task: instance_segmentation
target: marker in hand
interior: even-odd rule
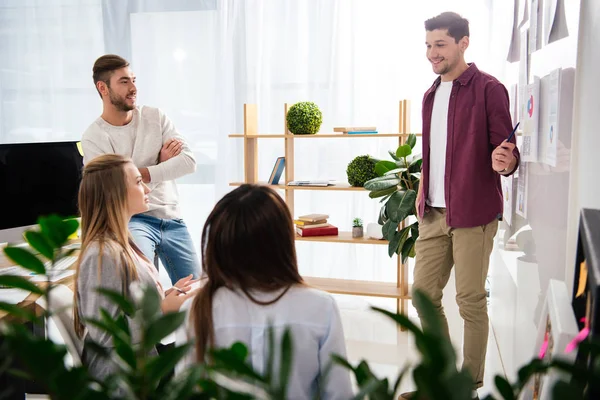
[[[511,133],[506,141],[509,142],[510,142],[510,141],[516,132],[517,129],[520,123],[521,122],[517,122],[517,123]],[[503,148],[505,148],[504,146]]]

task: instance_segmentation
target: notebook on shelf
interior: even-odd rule
[[[285,166],[285,157],[278,157],[274,165],[272,172],[268,181],[268,184],[272,185],[276,185],[278,184]]]

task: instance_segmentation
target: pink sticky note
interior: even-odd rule
[[[544,358],[548,347],[549,341],[548,337],[548,333],[546,333],[544,339],[544,340],[540,349],[538,357],[539,359],[543,359]]]
[[[567,345],[565,349],[565,353],[568,353],[576,349],[581,342],[586,339],[589,334],[589,329],[590,328],[586,327],[585,328],[581,330],[573,340]]]

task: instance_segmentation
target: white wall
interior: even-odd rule
[[[579,36],[575,90],[573,151],[576,156],[572,158],[570,197],[567,237],[568,244],[567,251],[567,262],[565,278],[571,293],[575,259],[577,234],[579,223],[579,215],[581,208],[600,208],[600,187],[597,176],[599,169],[598,158],[600,147],[600,118],[598,97],[600,86],[600,76],[597,69],[600,64],[600,49],[598,45],[598,39],[600,35],[600,0],[581,0],[581,16],[579,26]]]
[[[544,99],[549,85],[548,74],[559,67],[563,69],[557,141],[558,162],[555,168],[541,162],[528,163],[528,197],[526,218],[513,213],[511,225],[504,221],[500,226],[490,264],[490,318],[505,370],[510,379],[515,379],[518,368],[536,355],[536,334],[547,286],[551,279],[565,280],[565,271],[572,262],[567,262],[567,250],[570,240],[567,230],[572,219],[569,212],[571,179],[574,174],[571,168],[571,160],[577,160],[579,151],[573,140],[578,134],[572,127],[573,68],[577,62],[579,11],[579,2],[575,0],[564,0],[565,15],[569,36],[544,46],[530,55],[529,83],[535,77],[542,78],[541,98]],[[506,62],[512,32],[513,10],[513,1],[496,0],[493,4],[492,46],[494,50],[493,59],[497,64],[493,72],[507,87],[518,82],[519,62],[510,63]],[[549,105],[541,100],[540,137],[548,132],[547,115]],[[512,192],[516,196],[516,184]]]

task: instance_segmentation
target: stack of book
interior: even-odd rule
[[[377,127],[335,127],[333,132],[341,132],[344,134],[377,134],[378,132],[376,128]]]
[[[327,220],[329,216],[324,214],[308,214],[310,215],[299,216],[294,222],[297,234],[302,237],[315,236],[323,236],[338,235],[338,228],[328,223]]]

